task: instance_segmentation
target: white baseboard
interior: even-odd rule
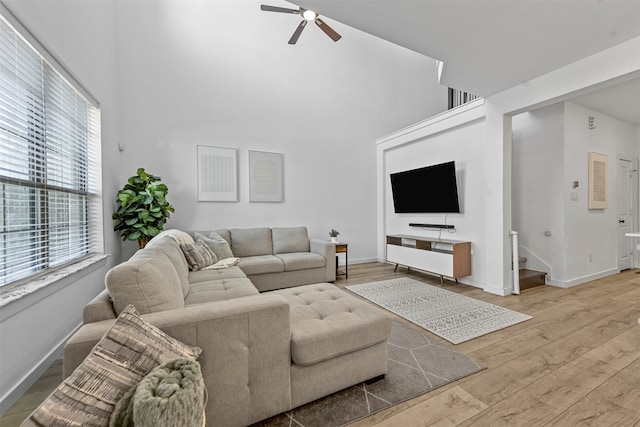
[[[482,289],[486,292],[496,295],[501,296],[506,296],[511,294],[513,290],[509,289],[505,289],[501,287],[498,287],[489,285],[485,285]]]
[[[65,344],[81,325],[79,325],[69,334],[54,348],[35,366],[23,377],[21,381],[14,386],[13,389],[6,393],[0,400],[0,416],[5,414],[33,385],[45,372],[54,362],[62,357]]]
[[[603,271],[568,280],[563,281],[550,278],[548,279],[546,284],[562,288],[568,288],[582,284],[588,282],[619,273],[619,269],[615,268],[613,269],[605,270]]]

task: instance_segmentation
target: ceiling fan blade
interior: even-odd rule
[[[265,11],[276,12],[289,13],[294,14],[298,14],[301,12],[297,9],[292,9],[273,6],[265,5],[261,5],[261,10]]]
[[[340,35],[319,18],[315,18],[315,22],[320,28],[322,30],[335,42],[337,42],[341,37],[341,35]]]
[[[302,32],[307,24],[308,21],[303,19],[299,25],[296,29],[289,41],[288,44],[292,44],[292,45],[296,43]]]

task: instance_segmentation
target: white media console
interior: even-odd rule
[[[396,264],[396,268],[400,265],[421,270],[439,275],[442,283],[445,276],[455,279],[471,275],[471,242],[406,235],[386,235],[386,261]]]

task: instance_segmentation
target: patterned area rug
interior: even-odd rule
[[[413,328],[394,321],[388,344],[388,373],[384,378],[372,383],[363,383],[338,392],[288,412],[253,425],[252,427],[322,427],[342,426],[409,399],[484,369],[485,368],[463,354],[442,345]]]
[[[361,296],[382,307],[424,328],[454,344],[458,344],[530,319],[531,316],[524,314],[436,287],[408,278],[399,278],[383,281],[345,287],[350,291]]]

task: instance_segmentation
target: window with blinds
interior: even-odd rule
[[[94,252],[102,252],[101,200],[100,193],[100,112],[29,43],[24,39],[12,25],[0,15],[0,287],[23,281],[29,277],[78,260]]]

